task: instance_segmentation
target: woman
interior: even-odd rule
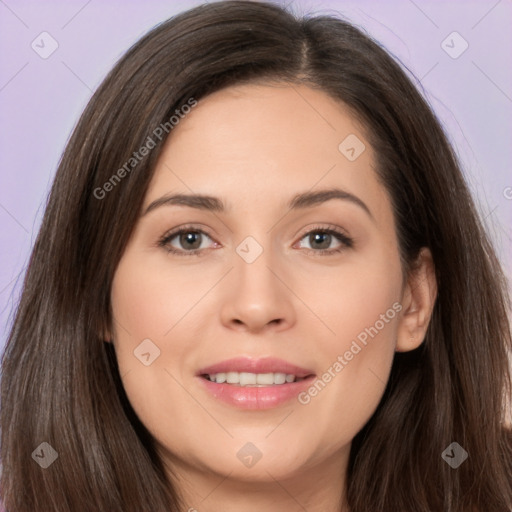
[[[61,160],[32,256],[2,366],[2,496],[8,511],[132,511],[303,510],[314,511],[504,511],[512,508],[512,436],[503,411],[512,396],[507,353],[512,347],[507,313],[509,305],[503,274],[477,214],[453,152],[431,110],[397,64],[379,46],[348,23],[329,17],[297,19],[280,7],[267,3],[236,1],[200,6],[161,24],[130,49],[105,80],[85,110]]]

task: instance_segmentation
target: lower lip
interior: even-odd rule
[[[245,387],[221,383],[214,383],[203,377],[199,376],[199,379],[209,394],[223,402],[241,409],[260,410],[270,409],[281,405],[298,396],[303,391],[311,385],[315,378],[315,376],[308,377],[301,381],[270,386],[260,387]]]

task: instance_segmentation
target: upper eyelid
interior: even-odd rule
[[[163,234],[160,240],[167,240],[172,239],[177,236],[183,232],[198,232],[206,235],[213,240],[214,238],[208,231],[203,228],[198,228],[193,226],[189,226],[185,225],[185,226],[178,227],[170,230]]]

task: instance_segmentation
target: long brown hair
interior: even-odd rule
[[[144,511],[178,511],[182,506],[174,479],[165,473],[152,439],[131,408],[122,385],[111,344],[105,343],[101,334],[112,325],[110,291],[114,272],[136,221],[167,132],[160,138],[152,136],[156,146],[103,194],[98,192],[168,118],[188,102],[228,86],[256,80],[306,84],[321,89],[346,105],[366,129],[377,156],[377,174],[392,198],[403,265],[406,272],[422,247],[429,247],[434,257],[439,294],[424,344],[410,353],[396,353],[387,389],[375,413],[352,442],[346,494],[351,512],[465,512],[469,510],[504,512],[512,509],[512,437],[504,418],[504,397],[509,403],[512,389],[507,353],[512,350],[507,287],[497,258],[477,214],[455,156],[436,117],[401,68],[375,41],[346,21],[327,16],[297,18],[275,4],[247,1],[231,1],[202,5],[177,16],[156,27],[132,47],[107,76],[84,111],[61,159],[30,261],[2,363],[1,412],[2,497],[9,512]],[[45,470],[33,461],[32,452],[45,441],[55,449],[59,458]],[[449,466],[440,455],[454,441],[470,455],[456,470]]]

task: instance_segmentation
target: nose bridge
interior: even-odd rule
[[[232,277],[229,285],[233,287],[226,295],[226,299],[222,307],[222,320],[225,325],[237,325],[244,324],[249,330],[257,330],[270,323],[278,324],[282,326],[288,325],[294,321],[294,312],[290,294],[287,288],[279,278],[281,265],[271,246],[270,237],[259,235],[259,240],[252,236],[248,236],[239,243],[235,250]]]
[[[236,257],[234,263],[234,272],[236,276],[237,288],[240,292],[245,292],[259,294],[268,294],[275,296],[277,284],[275,274],[270,270],[278,265],[271,244],[271,237],[259,235],[258,240],[253,236],[248,236],[241,241],[236,248]]]

